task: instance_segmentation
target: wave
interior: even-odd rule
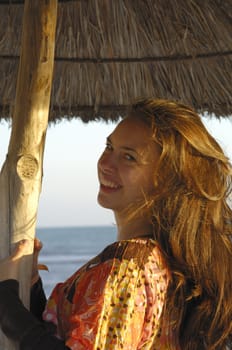
[[[47,256],[40,256],[39,262],[41,263],[52,262],[57,263],[61,262],[65,262],[69,263],[72,262],[76,262],[76,263],[90,260],[94,256],[86,255],[65,255],[51,255]]]

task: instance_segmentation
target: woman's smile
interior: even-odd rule
[[[122,188],[122,186],[114,182],[106,180],[101,180],[100,185],[100,190],[103,190],[101,191],[112,193],[110,192],[115,192]]]

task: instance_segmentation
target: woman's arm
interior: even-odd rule
[[[48,323],[40,321],[41,316],[44,306],[45,301],[42,289],[42,285],[38,284],[32,288],[42,297],[42,301],[38,308],[33,305],[33,310],[37,317],[25,308],[19,297],[19,284],[17,280],[20,257],[26,253],[29,243],[28,241],[21,241],[11,256],[8,257],[0,262],[0,327],[7,337],[20,343],[20,350],[69,350],[69,348],[65,346],[64,341],[57,339],[54,335],[54,328],[48,327]],[[34,257],[34,269],[33,273],[37,273],[37,258],[41,245],[39,244]]]
[[[46,304],[46,297],[44,292],[41,278],[39,278],[37,282],[31,287],[30,300],[30,310],[33,315],[39,320],[42,321],[42,314],[45,308]]]
[[[0,325],[6,336],[15,341],[19,342],[20,346],[20,350],[26,350],[30,349],[37,350],[70,350],[67,346],[66,348],[64,341],[57,338],[51,333],[51,328],[47,326],[46,322],[41,322],[25,308],[18,296],[19,285],[16,280],[6,280],[1,282],[0,283]]]

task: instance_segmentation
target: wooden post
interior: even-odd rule
[[[38,204],[42,180],[42,167],[45,138],[48,120],[54,60],[55,33],[57,14],[57,0],[25,0],[24,10],[21,53],[17,84],[16,99],[14,108],[12,129],[7,158],[3,166],[0,176],[0,257],[4,258],[10,254],[16,243],[22,239],[31,239],[31,248],[27,255],[21,259],[19,276],[20,286],[20,295],[25,305],[29,306],[29,297],[32,262],[32,255]],[[0,349],[9,350],[17,349],[18,345],[10,341],[0,334]]]

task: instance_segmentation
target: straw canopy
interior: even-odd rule
[[[55,66],[49,120],[56,121],[57,119],[79,117],[85,122],[99,118],[115,120],[126,113],[127,106],[137,97],[151,97],[176,99],[193,106],[199,113],[206,112],[223,117],[232,115],[232,0],[226,0],[86,0],[66,1],[59,1],[56,40]],[[19,60],[23,14],[23,1],[3,0],[0,5],[0,118],[11,118],[15,97],[17,73]]]

